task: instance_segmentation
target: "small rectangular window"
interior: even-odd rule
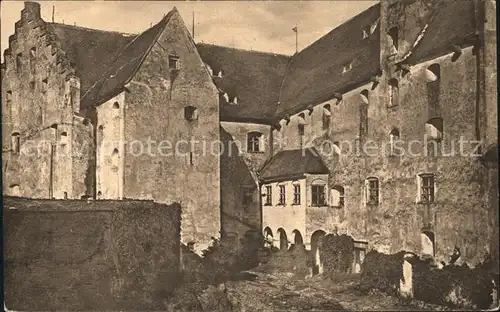
[[[33,92],[35,91],[36,85],[35,81],[31,81],[30,84],[30,91]]]
[[[7,102],[13,101],[12,100],[12,91],[10,90],[9,89],[6,93],[6,98]]]
[[[431,174],[422,174],[421,176],[420,174],[421,184],[421,196],[420,201],[426,203],[430,203],[434,202],[435,185],[434,176]]]
[[[285,205],[285,194],[286,196],[285,189],[285,185],[280,185],[279,188],[279,203],[277,204],[281,205]]]
[[[368,180],[368,186],[367,192],[368,197],[367,200],[369,204],[378,204],[379,202],[379,180],[376,178],[371,178],[369,179]]]
[[[243,204],[247,205],[253,203],[253,188],[251,187],[243,187]]]
[[[168,60],[169,62],[169,68],[173,70],[178,70],[179,68],[179,63],[178,65],[179,57],[177,56],[170,55]]]
[[[293,185],[294,189],[294,195],[293,204],[296,205],[300,205],[301,199],[300,184],[295,184]]]
[[[323,185],[312,185],[312,205],[315,206],[324,206],[326,205],[325,196],[325,186]]]
[[[266,186],[266,196],[265,205],[272,205],[272,186]]]

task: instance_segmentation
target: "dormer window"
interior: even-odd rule
[[[362,30],[363,38],[363,39],[368,37],[371,33],[371,28],[372,27],[368,26],[366,27]]]
[[[343,72],[341,73],[345,73],[351,70],[352,68],[352,62],[347,62],[349,63],[345,63],[343,66]]]
[[[220,70],[217,75],[217,77],[222,78],[223,78],[224,74],[224,71],[222,70]]]
[[[247,151],[250,152],[255,152],[253,153],[262,152],[263,150],[263,137],[262,133],[258,132],[249,132],[247,138]]]
[[[197,108],[193,106],[188,106],[184,108],[184,115],[186,120],[191,121],[197,120],[198,118]]]
[[[169,63],[169,68],[172,70],[179,70],[179,57],[174,55],[170,55],[168,59]]]

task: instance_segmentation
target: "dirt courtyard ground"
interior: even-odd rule
[[[233,311],[430,311],[449,310],[442,307],[413,302],[409,303],[404,303],[393,297],[378,293],[363,295],[356,291],[355,287],[360,275],[350,275],[338,276],[331,279],[318,276],[310,278],[299,278],[287,273],[271,273],[249,272],[253,275],[253,279],[226,282],[227,295],[232,303]]]

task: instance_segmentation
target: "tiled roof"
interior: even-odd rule
[[[314,148],[306,148],[308,149],[288,150],[279,152],[270,159],[262,168],[259,175],[262,180],[270,180],[276,178],[294,176],[307,173],[312,174],[327,174],[329,171],[322,159]]]
[[[311,45],[292,57],[291,63],[285,77],[281,92],[280,105],[277,111],[277,116],[282,116],[287,113],[294,114],[305,108],[309,105],[323,102],[333,98],[334,93],[341,93],[368,80],[374,75],[378,74],[380,70],[380,28],[378,24],[373,33],[366,38],[362,37],[362,29],[376,23],[380,16],[380,4],[376,4],[334,29]],[[343,74],[344,64],[352,62],[352,69]]]
[[[223,73],[222,78],[214,78],[215,83],[219,89],[228,94],[229,98],[237,96],[237,104],[230,104],[223,102],[221,105],[221,119],[226,120],[264,120],[273,118],[276,110],[276,105],[278,101],[280,88],[290,57],[285,55],[236,49],[201,43],[197,43],[197,48],[203,61],[211,67],[216,76],[222,69]]]
[[[136,72],[146,56],[158,38],[174,12],[178,11],[174,8],[157,24],[137,36],[124,47],[108,68],[103,76],[82,96],[81,105],[98,105],[104,102],[110,98],[117,95],[130,80]]]
[[[98,30],[56,23],[48,23],[58,38],[62,49],[75,69],[77,75],[80,79],[81,95],[85,94],[95,82],[101,78],[120,50],[134,39],[137,35],[127,35],[122,33]]]
[[[468,40],[475,35],[476,27],[474,8],[474,0],[463,0],[457,1],[441,0],[436,10],[435,15],[429,23],[421,39],[413,49],[405,61],[410,64],[418,63],[430,59],[447,54],[452,52],[448,45],[455,44],[464,47],[472,44],[472,40]]]

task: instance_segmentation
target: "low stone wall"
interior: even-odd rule
[[[359,290],[366,292],[376,289],[392,295],[404,297],[408,299],[415,299],[434,304],[465,308],[480,309],[486,309],[498,304],[498,299],[496,294],[498,286],[498,268],[489,262],[485,261],[474,268],[470,268],[465,264],[460,266],[452,264],[448,265],[438,264],[431,258],[422,258],[412,253],[401,252],[389,255],[371,251],[366,256],[362,269]]]
[[[137,310],[161,308],[163,301],[174,288],[179,274],[180,238],[180,208],[179,204],[163,205],[148,201],[125,200],[121,201],[47,200],[37,200],[4,196],[4,254],[5,304],[8,309],[22,311],[47,310]]]

